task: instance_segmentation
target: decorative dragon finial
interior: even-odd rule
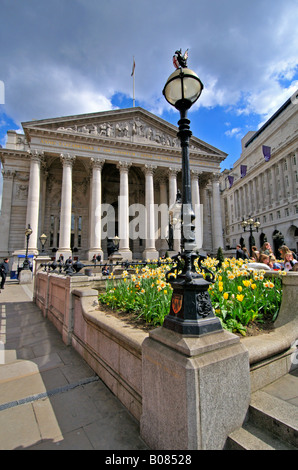
[[[176,51],[173,57],[173,63],[176,69],[183,68],[187,68],[188,50],[188,48],[182,56],[182,51],[181,49]]]

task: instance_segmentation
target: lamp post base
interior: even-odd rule
[[[30,269],[23,269],[19,274],[19,284],[29,284],[31,283],[33,278],[32,273]]]
[[[210,283],[204,279],[200,274],[190,282],[187,282],[182,278],[171,281],[173,291],[170,312],[165,318],[163,325],[166,328],[186,336],[200,336],[218,331],[222,331],[222,326],[219,318],[214,315],[212,306],[208,291]]]

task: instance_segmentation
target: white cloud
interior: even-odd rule
[[[238,112],[240,114],[247,114],[254,113],[260,115],[262,119],[260,126],[269,119],[274,112],[278,110],[281,105],[290,97],[294,94],[298,87],[298,81],[294,81],[290,86],[284,88],[280,85],[278,81],[272,81],[270,85],[267,89],[260,90],[250,94],[246,99],[246,104],[245,108],[239,109]]]
[[[164,0],[112,0],[108,2],[93,0],[52,0],[48,2],[37,0],[30,0],[30,9],[24,0],[14,0],[13,4],[7,0],[1,4],[2,26],[0,32],[0,42],[6,46],[0,52],[2,69],[0,79],[4,82],[6,98],[5,111],[18,122],[34,119],[112,109],[112,95],[118,92],[132,97],[132,56],[136,59],[135,82],[136,101],[144,107],[160,115],[168,108],[161,92],[165,82],[172,71],[172,55],[177,48],[189,49],[189,66],[198,73],[204,84],[204,92],[195,106],[210,108],[220,106],[236,108],[239,114],[258,113],[264,118],[291,94],[297,72],[297,60],[298,40],[296,20],[298,15],[298,3],[291,0],[276,2],[269,0],[252,0],[248,2],[213,0],[185,0],[182,10],[180,1],[174,0],[169,3]]]
[[[225,133],[226,136],[231,137],[242,137],[243,133],[242,129],[240,128],[234,128],[230,130],[227,130]]]

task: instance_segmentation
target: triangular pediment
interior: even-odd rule
[[[78,138],[85,140],[119,142],[129,144],[138,144],[147,146],[160,147],[175,150],[180,150],[180,142],[177,136],[177,127],[141,108],[129,108],[127,109],[115,110],[103,112],[34,121],[23,123],[23,127],[27,137],[30,139],[30,135],[38,133],[47,134],[55,134],[62,138]],[[204,142],[192,136],[190,143],[190,148],[192,152],[197,152],[205,154],[212,154],[225,159],[226,154]]]

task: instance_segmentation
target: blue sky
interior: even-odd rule
[[[192,134],[229,154],[221,169],[230,168],[241,154],[241,139],[249,130],[256,130],[298,89],[298,41],[297,28],[298,0],[252,0],[248,2],[241,0],[175,0],[73,0],[0,0],[1,27],[0,34],[0,79],[5,85],[4,104],[0,104],[0,145],[5,146],[6,129],[20,130],[23,121],[107,110],[117,108],[132,107],[132,63],[135,56],[135,90],[136,106],[141,106],[173,124],[178,124],[178,112],[170,107],[162,95],[163,86],[173,70],[172,57],[176,49],[189,49],[188,66],[198,74],[204,84],[203,94],[189,113]]]

